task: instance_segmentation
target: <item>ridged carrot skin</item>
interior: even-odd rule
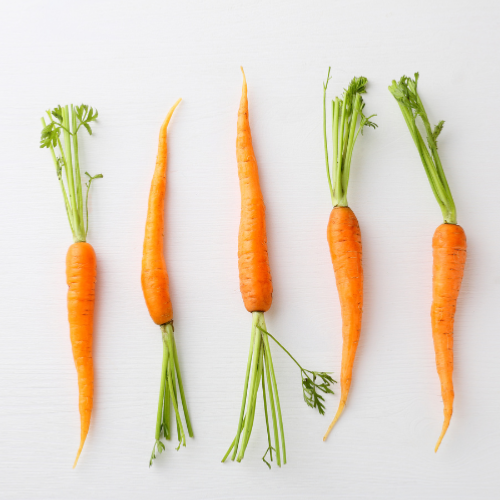
[[[467,245],[465,233],[462,227],[456,224],[441,224],[436,230],[432,241],[433,253],[433,300],[431,308],[431,316],[432,330],[436,359],[436,364],[441,386],[442,397],[444,406],[444,421],[442,431],[435,449],[437,451],[450,423],[453,410],[454,393],[452,377],[453,371],[453,342],[454,320],[456,305],[464,272]]]
[[[324,440],[342,413],[345,407],[351,383],[354,360],[360,337],[363,305],[363,278],[361,234],[358,222],[352,210],[348,207],[336,207],[331,212],[327,229],[327,235],[341,308],[343,346],[341,372],[341,397],[337,412],[326,434]]]
[[[265,206],[260,186],[257,164],[253,149],[248,113],[247,85],[244,73],[243,80],[242,95],[238,113],[236,149],[241,197],[241,214],[238,241],[238,261],[240,285],[240,289],[246,309],[250,312],[266,312],[271,307],[273,289],[268,254],[265,215]]]
[[[145,300],[151,317],[156,324],[161,325],[172,321],[173,313],[169,290],[169,282],[164,255],[164,212],[166,189],[167,152],[167,126],[176,107],[180,102],[180,98],[170,110],[160,129],[158,149],[156,164],[150,191],[143,251],[141,282]]]
[[[74,359],[77,371],[79,388],[79,407],[81,422],[81,440],[73,468],[77,463],[85,442],[89,429],[93,404],[94,379],[92,349],[93,339],[93,322],[95,295],[96,271],[96,257],[93,247],[87,242],[76,242],[69,247],[66,260],[66,270],[68,289],[67,303],[68,309],[68,318],[70,326],[70,335]]]

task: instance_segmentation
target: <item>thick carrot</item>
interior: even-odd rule
[[[87,242],[77,242],[70,246],[66,260],[66,271],[68,288],[68,316],[70,327],[70,334],[73,354],[78,376],[79,394],[79,407],[81,423],[81,441],[74,464],[76,466],[88,433],[93,405],[93,398],[94,380],[92,350],[93,332],[93,322],[96,274],[96,257],[93,247]]]
[[[361,234],[357,219],[349,207],[335,207],[331,213],[327,230],[327,238],[334,270],[339,298],[341,306],[343,347],[342,353],[341,376],[340,380],[341,386],[341,397],[337,412],[328,430],[326,436],[330,432],[342,413],[345,407],[351,383],[354,360],[360,337],[363,305],[363,275]]]
[[[453,366],[453,335],[454,319],[457,301],[464,272],[466,257],[466,237],[463,228],[456,224],[441,224],[436,230],[432,241],[433,251],[433,299],[431,310],[432,333],[436,357],[436,364],[441,386],[441,390],[444,406],[444,421],[442,431],[435,448],[436,452],[448,428],[453,410],[454,393],[452,380]]]
[[[435,448],[436,453],[449,426],[453,411],[454,393],[452,377],[454,365],[453,352],[454,317],[466,259],[466,238],[464,230],[457,223],[455,204],[438,154],[437,139],[443,128],[444,122],[440,122],[432,129],[417,89],[419,75],[415,72],[415,79],[404,76],[398,82],[393,81],[389,89],[398,103],[418,151],[432,189],[443,215],[444,223],[437,228],[432,241],[433,253],[433,297],[431,309],[431,323],[437,370],[440,381],[444,410],[444,420],[441,433]],[[426,132],[427,145],[415,122],[419,115],[422,121]]]
[[[250,312],[266,312],[271,307],[273,290],[268,256],[265,214],[265,206],[260,186],[257,164],[253,149],[248,113],[247,85],[244,72],[242,94],[238,114],[236,150],[241,197],[241,210],[238,243],[238,260],[240,284],[240,289],[246,309]]]
[[[354,78],[340,100],[337,96],[332,103],[332,136],[333,140],[332,173],[330,169],[326,128],[326,92],[330,74],[330,68],[324,85],[323,104],[323,124],[325,156],[327,175],[333,207],[327,227],[327,238],[334,270],[341,309],[343,343],[341,369],[341,396],[338,409],[323,439],[326,439],[345,408],[351,384],[355,357],[360,337],[363,305],[363,279],[361,234],[357,218],[347,204],[347,191],[353,148],[359,133],[365,126],[376,127],[363,113],[364,104],[361,95],[365,90],[367,79],[363,77]]]
[[[79,152],[77,132],[84,126],[91,135],[90,123],[97,119],[99,113],[91,107],[83,104],[79,106],[59,106],[51,111],[47,111],[48,125],[42,117],[43,128],[41,138],[41,146],[50,149],[61,189],[68,219],[75,243],[68,250],[66,261],[66,270],[68,289],[67,302],[71,341],[74,359],[77,370],[79,390],[79,407],[81,423],[80,443],[73,467],[76,467],[89,431],[93,402],[94,381],[92,347],[93,333],[93,322],[96,275],[96,256],[93,248],[86,240],[88,229],[88,197],[92,181],[103,176],[100,174],[93,176],[87,173],[88,178],[86,196],[83,195],[79,158]]]
[[[179,392],[189,436],[194,437],[184,392],[174,336],[173,319],[173,313],[169,290],[169,283],[164,254],[164,210],[166,190],[167,152],[167,127],[175,109],[181,101],[180,98],[169,111],[160,129],[157,159],[150,190],[143,251],[141,282],[144,296],[151,317],[156,324],[160,325],[162,333],[163,353],[160,388],[155,435],[155,442],[150,460],[150,467],[157,454],[161,454],[165,447],[161,440],[161,433],[167,439],[171,438],[170,425],[170,400],[172,403],[176,419],[177,434],[179,445],[186,446],[185,434],[179,411],[179,400],[177,390],[177,384]]]

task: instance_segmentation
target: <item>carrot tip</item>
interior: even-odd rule
[[[323,438],[323,441],[326,441],[331,431],[338,420],[343,411],[345,407],[345,402],[340,401],[339,407],[335,416],[333,420],[327,430]]]
[[[451,414],[448,416],[446,416],[443,426],[441,434],[435,447],[435,453],[437,452],[444,437],[447,431],[451,418]]]

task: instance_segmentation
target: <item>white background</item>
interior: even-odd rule
[[[233,2],[129,1],[42,1],[3,2],[0,12],[0,311],[0,499],[108,499],[157,498],[216,499],[252,498],[498,499],[500,430],[498,303],[500,297],[498,119],[498,60],[500,5],[494,1],[261,1]],[[332,65],[331,97],[341,92],[355,74],[369,77],[366,111],[377,114],[378,129],[366,131],[356,144],[348,199],[360,222],[364,241],[365,298],[364,322],[348,407],[326,444],[321,439],[338,405],[338,393],[327,398],[327,416],[321,417],[302,402],[299,371],[279,349],[272,348],[283,410],[289,464],[269,471],[260,459],[267,445],[262,405],[258,410],[250,444],[243,463],[219,463],[236,431],[250,332],[250,314],[244,309],[239,291],[236,253],[239,216],[239,193],[235,155],[236,120],[241,88],[240,64],[245,68],[249,86],[250,118],[267,212],[269,248],[275,299],[267,317],[268,328],[308,367],[339,373],[341,348],[339,304],[326,238],[326,226],[331,208],[324,166],[322,135],[322,82]],[[87,102],[100,110],[93,137],[82,136],[81,159],[85,171],[105,174],[92,189],[89,239],[99,256],[95,327],[95,404],[90,432],[77,469],[71,470],[79,439],[76,378],[66,320],[65,253],[72,241],[49,151],[39,149],[40,117],[49,106]],[[421,75],[420,91],[432,121],[446,120],[439,149],[469,244],[468,260],[455,324],[455,414],[438,455],[433,450],[442,425],[442,405],[430,331],[431,237],[442,218],[398,106],[387,89],[392,79],[419,70]],[[150,470],[148,464],[153,442],[161,361],[160,331],[147,314],[140,285],[141,251],[149,186],[154,168],[159,126],[176,98],[184,98],[170,124],[166,250],[174,306],[177,345],[196,438],[177,453],[172,442]]]

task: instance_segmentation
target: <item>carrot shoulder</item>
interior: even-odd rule
[[[241,211],[238,244],[238,260],[240,284],[240,289],[246,309],[250,312],[258,311],[263,312],[268,311],[271,305],[273,289],[268,255],[265,216],[265,206],[260,187],[258,169],[253,149],[248,113],[247,83],[243,72],[243,82],[242,95],[238,112],[236,149],[241,197]]]

